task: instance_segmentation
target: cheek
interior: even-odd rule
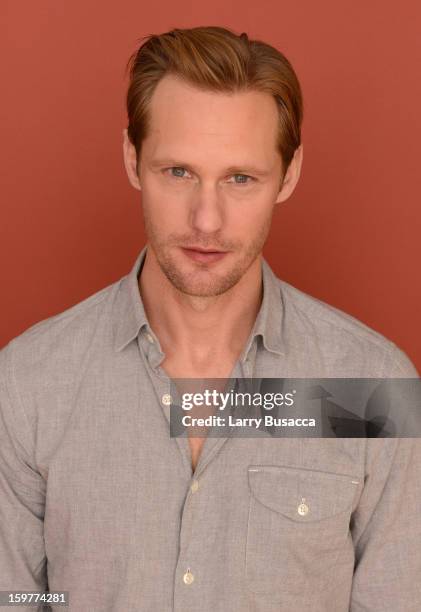
[[[233,231],[239,235],[251,235],[259,233],[261,229],[269,223],[272,216],[274,205],[271,201],[266,198],[255,196],[257,197],[245,199],[241,202],[232,203],[229,207],[229,212],[227,216],[227,224]]]
[[[170,192],[157,183],[152,182],[145,182],[142,187],[142,204],[145,216],[155,225],[162,224],[167,228],[179,225],[184,222],[187,214],[187,205],[185,196],[179,192]]]

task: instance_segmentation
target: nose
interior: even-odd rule
[[[218,186],[212,183],[200,183],[196,188],[191,204],[190,217],[190,221],[192,228],[202,233],[211,233],[216,232],[222,228],[224,220],[224,210],[222,198],[222,194],[218,190]]]

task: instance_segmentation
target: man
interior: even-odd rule
[[[303,438],[170,436],[171,379],[201,379],[311,377],[418,377],[417,371],[403,351],[363,323],[277,279],[261,255],[275,208],[291,195],[299,179],[303,155],[300,134],[302,107],[300,86],[290,63],[274,48],[220,28],[177,30],[149,38],[132,58],[127,101],[129,124],[124,133],[124,162],[131,185],[141,192],[147,242],[128,275],[77,305],[30,328],[1,350],[0,589],[68,591],[71,611],[286,612],[297,609],[328,612],[414,612],[420,610],[420,445],[412,439]]]

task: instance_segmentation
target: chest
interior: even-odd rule
[[[177,380],[177,386],[180,393],[188,392],[192,392],[191,384],[186,379],[195,379],[194,392],[201,392],[207,387],[207,381],[212,380],[212,387],[222,391],[226,384],[234,369],[236,361],[234,356],[227,356],[217,360],[213,360],[205,363],[200,366],[194,366],[189,362],[172,358],[166,357],[160,366],[172,380]],[[191,462],[193,473],[198,463],[206,437],[206,430],[203,429],[200,436],[195,436],[193,432],[189,432],[188,440],[191,456]],[[212,409],[191,412],[192,416],[205,417],[213,413]]]

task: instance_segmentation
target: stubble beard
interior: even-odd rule
[[[145,229],[148,241],[154,253],[161,270],[171,284],[178,290],[186,295],[198,297],[213,297],[223,294],[236,285],[261,253],[270,229],[272,215],[267,218],[250,244],[245,249],[237,243],[221,242],[197,236],[177,236],[173,234],[166,237],[163,241],[159,236],[147,213],[144,210],[144,217]],[[242,253],[240,258],[236,260],[228,270],[222,274],[215,272],[206,264],[194,264],[198,270],[191,272],[183,272],[171,253],[174,246],[200,245],[204,248],[211,246],[217,247],[222,250],[232,251],[227,255],[230,259],[235,252]]]

